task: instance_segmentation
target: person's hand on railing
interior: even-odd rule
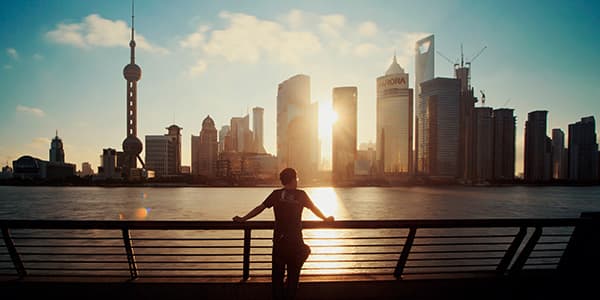
[[[245,219],[239,216],[234,216],[233,219],[234,222],[245,222]]]
[[[325,218],[324,221],[327,222],[332,222],[334,221],[334,217],[333,216],[329,216]]]

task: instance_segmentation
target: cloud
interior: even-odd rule
[[[301,62],[303,57],[318,53],[322,48],[318,37],[311,32],[289,30],[283,25],[273,21],[260,19],[254,16],[241,13],[232,13],[224,11],[218,16],[228,22],[225,28],[211,31],[200,29],[196,32],[189,35],[180,42],[181,47],[198,48],[208,55],[224,57],[228,62],[256,63],[263,59],[268,59],[286,64],[297,64]]]
[[[38,108],[25,106],[21,105],[17,105],[16,107],[16,111],[34,115],[38,117],[42,117],[46,115],[45,114],[44,111]]]
[[[305,16],[303,12],[297,9],[293,9],[286,15],[283,18],[289,25],[292,28],[298,28],[302,26],[304,21]]]
[[[53,42],[74,46],[80,48],[105,47],[129,47],[129,42],[131,33],[131,29],[126,22],[119,20],[111,20],[103,18],[99,15],[95,14],[91,14],[83,19],[82,23],[73,23],[67,24],[63,23],[57,24],[55,29],[46,33],[46,37]],[[135,37],[137,48],[155,53],[163,54],[167,54],[169,50],[150,44],[141,34],[136,34]]]
[[[369,43],[361,43],[354,48],[354,55],[361,57],[365,57],[370,55],[374,53],[375,52],[379,51],[379,49],[375,44]]]
[[[320,31],[329,36],[336,37],[340,35],[340,30],[344,27],[346,20],[345,16],[340,14],[333,14],[329,15],[321,16],[321,20],[319,25]]]
[[[207,68],[207,64],[206,62],[202,60],[198,60],[195,65],[194,65],[189,69],[188,73],[190,76],[191,77],[197,76],[203,73]]]
[[[31,57],[35,60],[38,61],[43,60],[44,56],[40,54],[36,53]]]
[[[369,21],[360,24],[358,30],[359,34],[363,36],[369,37],[373,36],[377,34],[378,30],[376,23]]]
[[[180,46],[183,48],[199,48],[204,44],[206,37],[205,39],[205,34],[210,28],[207,26],[200,26],[197,32],[193,33],[189,35],[183,40],[180,41]]]
[[[42,137],[37,137],[32,140],[30,144],[28,144],[28,147],[34,149],[46,149],[50,147],[50,143],[51,143],[50,139]]]
[[[12,59],[17,60],[19,59],[19,55],[16,49],[12,48],[7,48],[6,51],[7,55],[12,58]]]

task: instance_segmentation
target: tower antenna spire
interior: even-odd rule
[[[132,17],[131,15],[132,21],[132,25],[131,23],[132,29],[131,38],[132,42],[134,39],[134,0],[132,0]]]

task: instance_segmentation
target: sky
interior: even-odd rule
[[[175,1],[137,0],[135,4],[136,62],[142,69],[142,77],[138,84],[138,137],[144,142],[144,135],[163,135],[170,124],[182,126],[182,164],[190,165],[191,135],[198,135],[204,118],[210,115],[219,129],[234,117],[243,117],[255,107],[264,107],[264,143],[267,151],[276,155],[276,100],[278,84],[299,73],[311,77],[311,97],[321,106],[320,131],[325,159],[331,155],[330,128],[331,90],[338,86],[356,86],[358,90],[358,143],[375,142],[376,98],[375,79],[385,73],[395,52],[399,63],[409,74],[409,87],[414,88],[414,42],[430,34],[435,34],[435,77],[453,77],[453,65],[443,57],[456,61],[460,58],[462,45],[465,59],[471,62],[471,83],[477,94],[486,93],[486,106],[514,108],[516,117],[516,173],[523,172],[524,127],[528,111],[548,110],[548,136],[555,127],[568,134],[568,125],[588,116],[600,117],[600,2],[594,1],[320,1]],[[47,160],[51,140],[57,131],[65,146],[65,160],[81,168],[81,162],[90,162],[97,169],[103,147],[119,149],[126,134],[126,82],[121,72],[128,62],[132,3],[123,0],[71,1],[24,0],[4,2],[0,17],[0,164],[5,165],[25,154]],[[484,47],[483,53],[471,60]]]

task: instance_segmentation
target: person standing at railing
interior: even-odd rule
[[[292,168],[286,168],[280,172],[280,178],[283,188],[275,190],[259,205],[242,217],[238,216],[232,217],[235,222],[243,222],[256,216],[268,208],[274,207],[275,222],[273,239],[272,262],[272,283],[273,299],[294,299],[298,288],[299,278],[302,266],[310,254],[310,247],[304,243],[302,232],[302,210],[306,207],[322,220],[330,222],[335,221],[333,216],[326,217],[312,201],[305,191],[297,188],[298,179],[296,171]],[[284,274],[287,266],[287,288],[284,284]]]

